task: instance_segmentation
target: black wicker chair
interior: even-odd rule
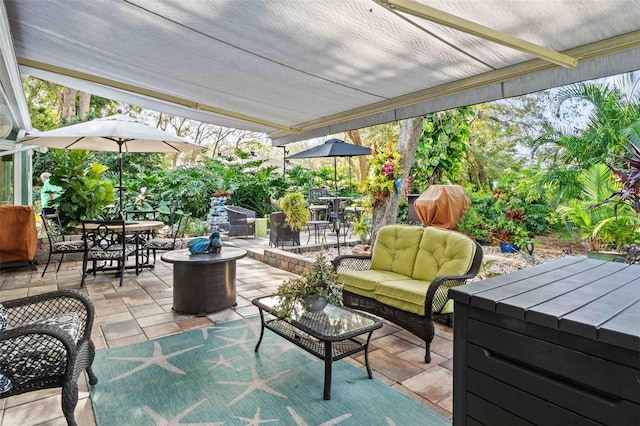
[[[450,314],[440,314],[445,306],[448,299],[448,289],[454,287],[465,284],[466,280],[475,277],[479,271],[483,257],[482,247],[475,241],[476,248],[475,253],[470,267],[466,274],[458,276],[439,276],[432,280],[425,294],[425,314],[421,315],[396,308],[373,299],[344,290],[343,295],[344,306],[365,311],[388,320],[394,323],[425,341],[426,346],[425,363],[431,362],[430,345],[435,334],[434,317],[445,316],[450,320]],[[336,272],[349,271],[364,271],[370,269],[373,252],[369,255],[345,255],[336,257],[332,262]]]
[[[294,231],[285,220],[285,216],[284,212],[275,212],[270,214],[270,229],[269,233],[270,237],[269,245],[277,248],[279,246],[284,247],[284,245],[299,246],[300,244],[300,231],[298,230]]]
[[[255,235],[255,227],[256,213],[252,210],[237,206],[224,206],[229,220],[229,237],[238,236],[242,236],[246,237]]]
[[[86,370],[90,385],[96,385],[98,380],[92,370],[92,365],[95,353],[95,346],[91,339],[94,311],[93,304],[83,292],[72,290],[64,290],[2,302],[6,315],[8,329],[0,330],[0,375],[0,399],[42,389],[61,387],[62,397],[61,406],[68,425],[75,426],[74,411],[78,401],[78,378]]]
[[[49,265],[53,254],[61,254],[56,273],[58,272],[62,264],[65,254],[76,253],[83,253],[85,249],[85,245],[83,240],[69,240],[68,237],[63,234],[63,229],[58,215],[55,209],[53,213],[45,213],[41,215],[42,220],[49,243],[49,253],[47,263],[41,275],[43,278]]]

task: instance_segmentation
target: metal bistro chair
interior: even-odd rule
[[[67,237],[63,234],[63,230],[58,213],[54,209],[54,213],[44,214],[41,215],[42,220],[49,243],[49,254],[47,262],[41,276],[43,278],[50,263],[53,254],[61,254],[56,272],[57,273],[59,271],[65,254],[72,253],[83,253],[85,249],[85,244],[83,240],[67,240]]]
[[[309,209],[312,213],[313,220],[327,220],[328,212],[328,205],[325,201],[319,200],[319,197],[326,197],[328,193],[327,189],[321,188],[314,188],[309,190],[308,199]]]
[[[139,254],[142,259],[141,263],[148,263],[150,249],[146,249],[146,258],[144,252],[144,246],[147,242],[156,237],[156,230],[149,230],[135,233],[128,233],[127,238],[129,243],[133,243],[138,245],[138,248],[142,249]],[[153,221],[157,220],[158,210],[131,210],[124,212],[124,217],[127,223],[134,221]],[[137,238],[137,241],[133,240]]]
[[[83,238],[85,245],[81,286],[84,286],[85,277],[87,273],[87,264],[90,259],[92,262],[92,267],[91,271],[95,277],[97,270],[115,270],[119,271],[120,277],[120,286],[122,286],[124,273],[127,259],[131,254],[136,254],[136,274],[139,272],[138,267],[138,259],[137,255],[138,247],[135,243],[127,243],[126,237],[125,220],[107,221],[92,221],[82,220]],[[112,267],[112,261],[117,261],[117,267]],[[100,261],[102,265],[98,265]]]
[[[170,235],[165,238],[154,238],[144,244],[143,249],[153,251],[153,264],[156,264],[156,251],[170,251],[182,248],[182,239],[185,234],[191,214],[189,213],[180,215],[177,225],[173,227]]]

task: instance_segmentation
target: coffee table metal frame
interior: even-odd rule
[[[331,396],[332,362],[359,352],[364,351],[365,364],[369,379],[373,378],[368,358],[368,347],[373,331],[382,327],[382,322],[377,318],[346,308],[329,305],[321,312],[307,312],[301,309],[290,322],[277,318],[275,307],[279,298],[272,296],[265,296],[251,300],[253,304],[258,307],[262,325],[259,339],[255,347],[257,353],[266,328],[320,359],[324,360],[325,366],[323,399],[330,400]],[[366,340],[361,340],[356,337],[367,334]],[[265,312],[271,315],[270,319],[265,319]]]

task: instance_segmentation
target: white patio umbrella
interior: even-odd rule
[[[49,131],[29,134],[22,138],[18,142],[52,148],[100,151],[111,151],[119,153],[119,190],[120,194],[119,207],[121,215],[123,209],[122,152],[161,152],[172,153],[199,150],[203,147],[161,130],[139,122],[132,118],[121,114],[114,115],[68,126]]]

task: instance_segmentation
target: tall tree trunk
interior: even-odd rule
[[[76,91],[73,89],[65,87],[63,90],[62,99],[62,118],[67,124],[72,122],[73,117],[76,115]]]
[[[79,94],[78,112],[77,115],[80,120],[85,121],[89,112],[90,107],[91,93],[81,92]]]
[[[407,179],[417,148],[418,142],[422,133],[423,117],[403,120],[397,146],[397,150],[402,156],[400,160],[400,164],[403,171],[401,178],[401,189]],[[400,196],[393,192],[388,200],[378,207],[374,207],[373,215],[371,244],[373,245],[378,231],[382,226],[395,223],[397,218]]]
[[[358,178],[359,183],[362,183],[367,177],[367,172],[368,170],[366,160],[367,162],[366,156],[358,156],[359,173]],[[346,132],[351,140],[355,145],[362,146],[362,141],[358,130],[351,130]]]

